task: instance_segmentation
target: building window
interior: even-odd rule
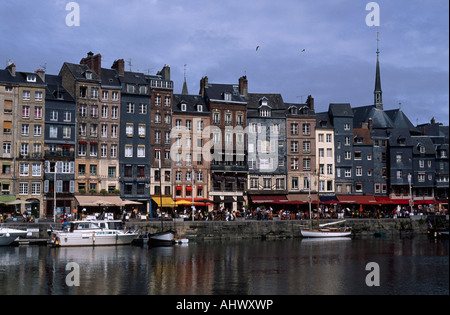
[[[19,195],[28,195],[28,183],[19,183]]]
[[[139,114],[147,114],[147,104],[140,104],[139,107]]]
[[[35,101],[42,101],[43,99],[43,93],[41,92],[35,92]]]
[[[299,182],[298,177],[293,177],[291,180],[291,188],[294,190],[298,190],[299,188]]]
[[[137,149],[137,157],[140,158],[145,158],[145,145],[139,145]]]
[[[49,137],[52,138],[57,138],[58,134],[58,130],[57,126],[50,126],[49,131]]]
[[[135,112],[135,104],[133,103],[127,103],[127,113],[132,114]]]
[[[311,125],[309,124],[303,124],[303,135],[310,135],[311,133]]]
[[[133,137],[134,129],[134,125],[131,123],[127,123],[126,126],[126,135],[129,137]]]
[[[30,95],[31,95],[30,91],[23,91],[22,96],[23,100],[30,100]]]
[[[311,168],[311,161],[308,157],[307,159],[303,159],[303,170],[310,170]]]
[[[298,124],[296,123],[292,123],[291,126],[291,135],[298,135]]]
[[[131,145],[125,145],[125,157],[133,157],[133,146]]]
[[[111,158],[116,158],[117,156],[117,144],[112,144],[111,147]]]
[[[119,108],[117,106],[113,106],[111,109],[111,119],[118,119]]]
[[[155,99],[155,106],[161,106],[161,96],[156,96]]]

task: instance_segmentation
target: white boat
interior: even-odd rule
[[[27,235],[27,231],[20,230],[8,228],[0,228],[0,246],[7,246],[12,244],[18,237]]]
[[[169,231],[159,232],[160,233],[151,234],[148,236],[150,245],[171,245],[175,243],[174,237],[174,233],[170,230]]]
[[[343,237],[347,237],[351,236],[351,229],[347,227],[341,228],[322,228],[329,225],[333,225],[345,222],[345,220],[341,221],[335,222],[319,225],[319,229],[302,229],[300,234],[304,237],[309,238],[324,238]]]
[[[65,230],[52,232],[52,237],[51,242],[57,246],[100,246],[123,245],[127,245],[131,244],[133,240],[139,236],[139,233],[124,230],[122,221],[118,220],[93,220],[91,221],[76,221],[70,222],[68,226]]]

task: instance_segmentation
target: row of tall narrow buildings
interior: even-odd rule
[[[335,200],[342,203],[354,199],[363,204],[388,204],[412,199],[416,204],[448,205],[449,164],[448,155],[448,127],[434,122],[415,127],[400,109],[388,110],[383,109],[379,63],[377,58],[376,82],[373,105],[352,108],[350,104],[330,104],[327,112],[316,112],[314,98],[310,95],[304,103],[285,103],[280,93],[249,93],[247,76],[240,77],[235,84],[210,83],[207,76],[201,79],[199,94],[189,94],[185,80],[181,94],[174,93],[174,84],[170,77],[170,67],[166,65],[155,75],[126,71],[123,59],[116,60],[110,69],[102,67],[102,55],[90,53],[77,64],[64,62],[58,75],[50,75],[41,70],[33,72],[19,72],[13,63],[0,72],[0,189],[0,207],[16,204],[40,218],[91,206],[117,205],[117,201],[133,201],[140,210],[154,215],[157,208],[192,204],[209,209],[223,207],[235,210],[247,205],[268,204],[282,207],[297,206],[308,203],[312,195],[313,202]]]

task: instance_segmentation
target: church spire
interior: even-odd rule
[[[377,109],[379,109],[383,110],[382,94],[381,83],[380,71],[379,56],[380,53],[379,48],[379,32],[377,32],[377,54],[376,75],[375,83],[374,98],[374,105],[375,105]]]
[[[186,79],[186,69],[187,65],[185,63],[184,68],[184,81],[183,85],[182,92],[183,95],[187,95],[189,94],[188,91]]]

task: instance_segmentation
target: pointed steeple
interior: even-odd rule
[[[188,91],[186,79],[185,77],[184,80],[183,86],[182,90],[182,93],[180,94],[187,95],[189,94]]]
[[[379,48],[379,37],[378,39],[379,32],[377,32],[377,54],[376,75],[375,83],[374,98],[374,105],[375,105],[377,109],[379,109],[383,110],[382,94],[381,83],[380,69],[379,56],[380,53]]]
[[[182,92],[183,95],[187,95],[189,94],[188,91],[186,79],[186,69],[187,65],[185,63],[184,68],[184,81],[183,85]]]

